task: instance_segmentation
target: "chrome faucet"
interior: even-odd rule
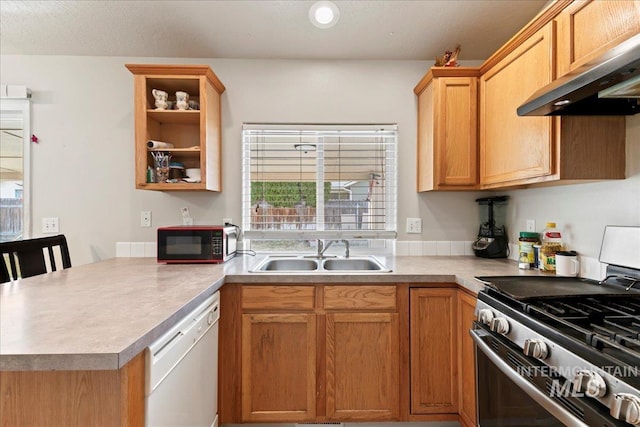
[[[330,248],[332,244],[336,242],[340,242],[344,243],[345,247],[345,258],[349,258],[349,244],[348,240],[345,239],[341,240],[331,240],[325,245],[324,241],[320,239],[317,239],[317,257],[319,258],[323,258],[324,256],[325,251]]]

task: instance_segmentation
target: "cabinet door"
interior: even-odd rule
[[[475,353],[473,341],[469,333],[475,318],[474,311],[475,313],[476,298],[462,291],[458,291],[459,313],[459,340],[460,346],[459,353],[459,370],[460,374],[459,385],[459,413],[462,425],[471,427],[476,425],[476,387],[475,364]]]
[[[327,315],[326,336],[327,368],[327,418],[334,420],[353,420],[368,421],[397,419],[399,411],[399,375],[398,342],[399,336],[398,315],[394,313],[336,313]]]
[[[575,1],[560,13],[556,19],[558,31],[557,56],[557,67],[559,77],[575,69],[627,39],[640,33],[640,2],[632,0],[620,0],[614,1],[602,0]]]
[[[434,115],[436,161],[434,165],[438,187],[461,186],[474,186],[477,182],[477,78],[467,77],[436,78],[436,107]]]
[[[437,184],[434,179],[435,175],[433,170],[435,162],[434,115],[434,84],[432,80],[418,96],[418,123],[417,146],[417,190],[418,192],[435,190]]]
[[[425,288],[423,289],[410,289],[410,360],[411,414],[438,414],[458,412],[457,351],[457,305],[455,289]]]
[[[480,137],[480,180],[482,189],[511,184],[527,183],[525,179],[552,175],[553,127],[552,117],[517,117],[516,109],[538,89],[551,82],[553,78],[553,21],[544,27],[484,74],[481,78]]]
[[[417,162],[417,191],[469,189],[477,188],[478,180],[477,166],[478,134],[478,103],[477,94],[478,78],[469,74],[478,73],[476,69],[467,69],[468,76],[440,77],[434,78],[424,87],[422,81],[417,87],[421,90],[418,94],[418,139]],[[444,73],[450,70],[438,70],[432,69],[427,76],[433,73]],[[451,73],[458,72],[452,69]]]
[[[316,408],[316,314],[243,314],[242,319],[242,415],[243,421],[302,421],[315,419]]]

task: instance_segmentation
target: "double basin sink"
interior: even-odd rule
[[[309,273],[318,272],[327,273],[332,272],[336,273],[341,272],[378,272],[382,273],[391,271],[374,256],[342,258],[332,257],[268,256],[249,271],[254,273],[267,272],[276,272]]]

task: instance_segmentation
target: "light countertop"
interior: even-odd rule
[[[381,258],[393,271],[389,273],[322,274],[250,273],[246,271],[257,262],[259,257],[238,257],[222,265],[174,265],[158,264],[154,258],[115,258],[0,285],[0,370],[104,370],[119,369],[225,283],[412,283],[451,282],[476,293],[483,287],[473,276],[532,274],[536,273],[517,269],[516,262],[505,260],[490,260],[471,257],[403,257]]]

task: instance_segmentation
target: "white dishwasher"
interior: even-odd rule
[[[150,427],[218,427],[217,410],[218,344],[219,292],[216,292],[166,333],[146,349],[145,426]]]

